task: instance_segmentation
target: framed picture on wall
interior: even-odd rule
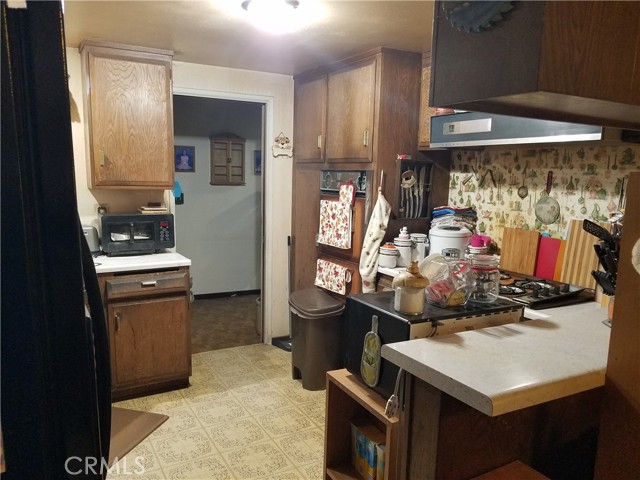
[[[255,150],[254,153],[254,174],[257,175],[261,175],[262,171],[262,162],[261,151],[259,150]]]
[[[174,145],[175,161],[175,172],[195,172],[195,146],[186,146]]]

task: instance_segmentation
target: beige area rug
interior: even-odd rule
[[[167,415],[149,412],[139,411],[116,407],[112,407],[111,438],[109,456],[109,465],[113,465],[117,461],[121,459],[169,418]]]

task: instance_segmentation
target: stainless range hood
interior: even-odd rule
[[[633,135],[628,138],[624,138],[620,129],[589,125],[526,118],[476,112],[464,112],[431,117],[430,130],[430,148],[451,147],[470,147],[500,145],[529,144],[544,144],[574,142],[602,142],[619,143],[625,141],[639,141],[637,132],[634,140]]]

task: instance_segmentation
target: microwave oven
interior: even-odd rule
[[[166,248],[171,248],[175,246],[174,229],[174,216],[170,214],[104,214],[101,219],[102,232],[101,237],[102,251],[109,256],[136,255],[150,253],[156,253]]]

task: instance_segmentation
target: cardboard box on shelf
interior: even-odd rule
[[[365,422],[359,421],[351,422],[352,456],[352,462],[358,473],[366,480],[383,480],[383,473],[378,477],[379,462],[382,462],[381,472],[384,472],[384,450],[378,447],[384,446],[385,436],[381,431],[374,426]],[[378,451],[381,451],[381,458],[378,460]]]

